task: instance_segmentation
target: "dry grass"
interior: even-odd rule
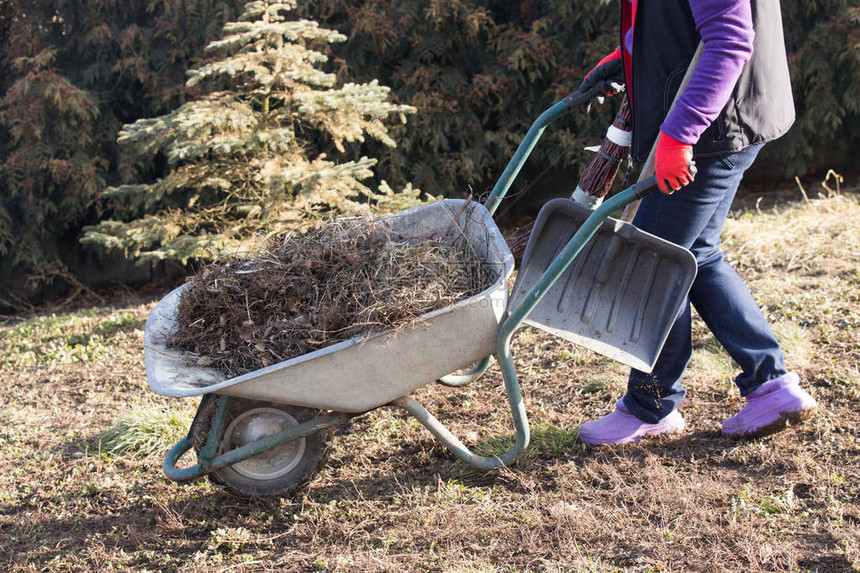
[[[169,414],[184,420],[193,414],[194,402],[158,397],[147,390],[141,357],[143,321],[155,302],[145,295],[117,297],[112,305],[53,316],[49,313],[0,326],[0,374],[0,567],[8,571],[392,571],[497,572],[811,571],[841,573],[860,568],[860,342],[860,254],[856,189],[840,198],[780,201],[756,213],[754,200],[728,225],[728,248],[767,310],[793,364],[822,406],[819,415],[801,428],[765,439],[735,442],[718,433],[720,420],[736,412],[741,402],[729,379],[734,372],[699,321],[695,328],[695,361],[686,383],[690,394],[682,410],[690,428],[680,438],[648,440],[623,448],[586,448],[571,441],[580,422],[609,411],[624,388],[624,368],[541,332],[526,328],[514,338],[513,352],[536,440],[525,462],[482,475],[457,461],[412,418],[399,411],[378,409],[340,426],[332,459],[307,489],[290,497],[248,503],[229,496],[202,480],[183,487],[162,477],[159,458],[146,455],[152,440],[170,441],[170,432],[142,432],[143,448],[99,451],[98,440],[124,424]],[[493,450],[513,434],[500,374],[495,366],[474,384],[456,390],[430,384],[415,395],[469,445]],[[804,241],[779,238],[789,231]]]
[[[445,236],[417,239],[400,236],[382,221],[366,216],[343,217],[327,221],[304,233],[271,239],[259,252],[210,264],[189,280],[181,296],[177,318],[178,330],[171,336],[171,346],[198,355],[198,364],[212,366],[233,377],[297,357],[351,338],[389,329],[404,329],[423,315],[479,293],[492,283],[488,269],[473,253],[463,233],[454,231]]]
[[[778,269],[789,273],[799,271],[808,272],[814,267],[819,271],[855,271],[857,266],[850,263],[860,257],[860,230],[855,223],[860,215],[860,206],[855,196],[846,194],[825,196],[785,206],[775,206],[767,210],[756,209],[741,214],[728,223],[724,232],[724,241],[739,265],[762,272]]]

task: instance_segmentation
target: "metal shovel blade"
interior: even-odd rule
[[[683,305],[697,270],[695,258],[688,250],[643,231],[628,223],[607,217],[593,237],[582,249],[525,320],[529,324],[644,372],[652,370],[674,320]],[[538,214],[522,260],[508,308],[515,309],[593,211],[569,199],[561,198],[548,201]]]

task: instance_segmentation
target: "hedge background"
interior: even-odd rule
[[[110,213],[111,205],[99,198],[103,188],[132,180],[131,163],[120,156],[115,140],[121,125],[168,112],[196,94],[184,85],[185,70],[205,62],[203,47],[241,12],[242,2],[230,0],[0,0],[0,306],[17,306],[70,293],[70,289],[119,283],[141,284],[176,267],[139,268],[120,258],[80,247],[80,230]],[[381,160],[376,174],[398,188],[409,182],[433,195],[460,196],[488,192],[532,121],[545,109],[578,86],[584,73],[617,43],[617,2],[554,0],[318,0],[298,3],[301,15],[348,35],[349,41],[332,47],[332,67],[343,81],[378,81],[391,87],[398,101],[419,109],[402,129],[391,131],[398,148],[376,147],[371,154]],[[797,176],[817,175],[831,168],[849,176],[853,171],[860,129],[860,9],[853,0],[783,0],[783,12],[798,119],[789,134],[766,149],[749,178],[774,187]],[[528,212],[544,195],[570,193],[588,157],[581,147],[600,141],[618,102],[612,102],[589,114],[575,113],[548,129],[511,193],[529,190],[530,199],[501,210],[507,218]],[[164,166],[155,161],[150,176],[157,177]]]

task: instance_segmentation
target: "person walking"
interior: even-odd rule
[[[720,234],[741,179],[766,143],[783,135],[794,122],[794,110],[778,0],[621,0],[621,45],[586,76],[580,89],[589,89],[598,83],[626,86],[632,114],[631,156],[643,162],[656,141],[655,171],[660,192],[644,197],[632,223],[641,229],[689,249],[696,257],[698,272],[687,299],[673,325],[651,374],[632,369],[626,393],[608,416],[581,425],[580,440],[590,445],[631,443],[643,437],[681,432],[686,424],[678,409],[686,395],[681,381],[692,353],[691,304],[742,371],[734,380],[746,402],[740,412],[722,423],[723,434],[733,437],[749,437],[769,434],[812,416],[817,406],[815,399],[801,387],[798,375],[786,369],[783,353],[769,325],[742,279],[725,259],[721,249]],[[703,44],[702,54],[685,90],[668,111],[699,43]]]

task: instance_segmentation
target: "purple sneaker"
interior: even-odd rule
[[[588,445],[618,445],[632,443],[646,436],[653,436],[681,432],[685,426],[683,418],[677,410],[673,410],[670,414],[655,424],[651,424],[641,421],[624,406],[623,401],[619,400],[616,404],[616,409],[611,413],[599,419],[582,424],[579,430],[579,440]]]
[[[722,425],[723,433],[728,436],[736,438],[764,436],[781,431],[792,424],[796,424],[810,417],[815,413],[817,406],[816,399],[800,388],[798,374],[791,372],[763,384],[753,392],[747,396],[747,403],[738,414],[725,420]]]

